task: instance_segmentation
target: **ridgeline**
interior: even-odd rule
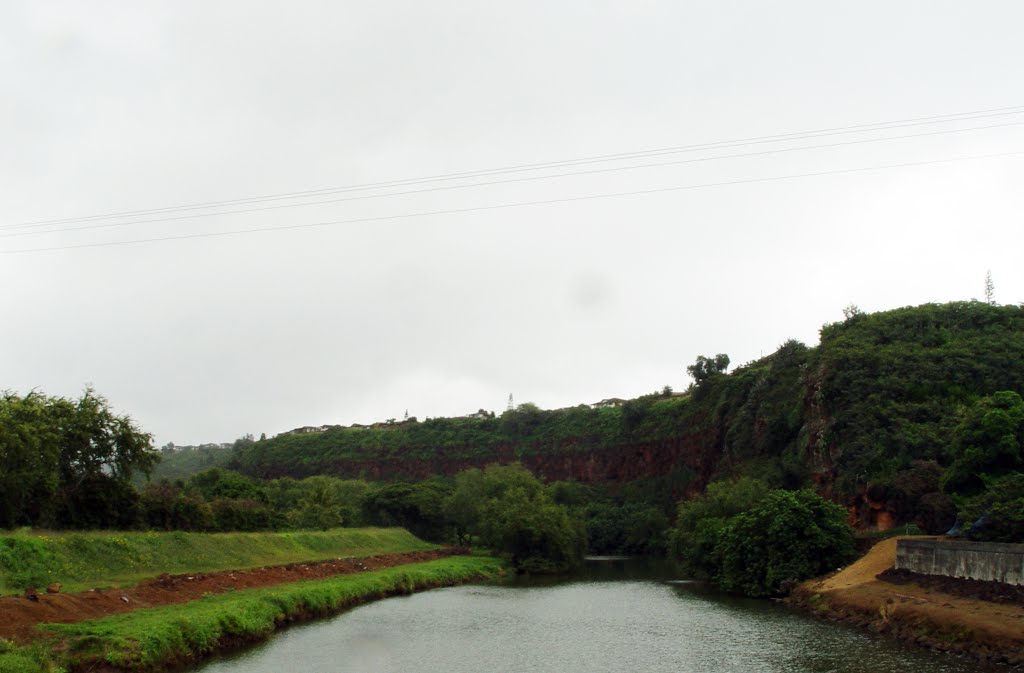
[[[794,489],[806,484],[849,507],[861,526],[883,528],[913,517],[927,529],[943,525],[953,507],[939,486],[943,472],[954,460],[953,432],[972,403],[999,390],[1024,391],[1024,308],[971,301],[910,307],[872,314],[849,311],[845,321],[823,326],[818,347],[789,340],[768,356],[739,367],[727,374],[708,371],[686,394],[656,393],[627,401],[546,411],[527,403],[497,416],[428,419],[290,433],[261,441],[238,441],[228,467],[257,478],[326,474],[340,477],[397,480],[453,475],[466,468],[518,461],[546,481],[570,480],[621,487],[627,483],[671,499],[699,492],[711,479],[751,475],[777,486]]]

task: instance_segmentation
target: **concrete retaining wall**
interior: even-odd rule
[[[938,575],[970,579],[995,581],[1016,585],[1024,585],[1024,544],[989,543],[930,539],[904,539],[897,540],[896,568],[923,574]]]

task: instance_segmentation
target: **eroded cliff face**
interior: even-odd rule
[[[714,475],[721,454],[717,447],[720,442],[715,433],[684,433],[678,437],[655,442],[627,443],[607,448],[558,452],[525,452],[520,455],[509,445],[477,458],[451,458],[440,452],[430,459],[393,457],[364,460],[340,460],[334,464],[334,473],[341,477],[377,479],[426,479],[435,475],[452,476],[468,468],[481,468],[494,463],[506,464],[518,461],[544,481],[574,480],[585,483],[616,484],[667,475],[683,466],[693,473],[690,490],[699,490]]]
[[[809,482],[822,495],[846,506],[856,527],[882,529],[904,522],[931,521],[924,530],[941,528],[953,505],[940,489],[941,474],[955,448],[952,440],[964,403],[997,390],[1024,390],[1024,328],[1024,309],[970,302],[904,308],[876,314],[853,313],[842,322],[822,326],[820,345],[810,348],[795,340],[786,341],[772,354],[705,380],[682,396],[656,393],[608,406],[542,410],[527,404],[496,417],[468,417],[342,429],[257,442],[240,453],[235,468],[253,477],[304,477],[321,474],[378,479],[423,479],[435,475],[453,475],[467,468],[519,461],[543,479],[615,485],[663,476],[680,497],[702,489],[712,479],[742,474],[757,477],[761,469],[770,481],[794,488]]]

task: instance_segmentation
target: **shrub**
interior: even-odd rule
[[[855,555],[852,530],[846,522],[846,510],[840,506],[825,500],[810,490],[788,491],[777,490],[770,493],[754,508],[733,518],[724,526],[720,540],[715,546],[714,554],[717,565],[716,580],[723,589],[760,597],[784,594],[796,582],[825,573],[851,561]]]

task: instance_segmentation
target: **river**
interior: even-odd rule
[[[633,673],[974,673],[991,670],[970,661],[905,646],[841,625],[818,621],[773,602],[738,599],[677,578],[668,566],[636,560],[589,560],[584,569],[572,577],[555,579],[513,579],[500,584],[461,586],[379,601],[357,608],[330,619],[284,630],[265,643],[211,661],[197,670],[210,673]]]

